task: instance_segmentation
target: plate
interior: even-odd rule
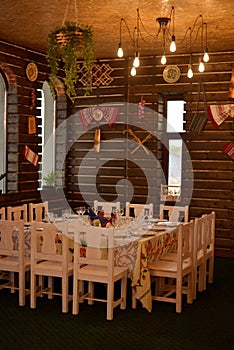
[[[31,62],[27,65],[26,70],[26,75],[29,80],[30,81],[32,82],[36,80],[38,76],[38,69],[36,64],[32,62]]]
[[[177,81],[180,77],[181,73],[179,67],[175,65],[169,65],[164,69],[163,73],[163,77],[165,81],[169,83],[173,83]]]
[[[93,113],[93,117],[95,121],[100,121],[103,117],[103,113],[100,109],[96,109]]]

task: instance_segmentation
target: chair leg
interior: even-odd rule
[[[23,271],[19,272],[19,304],[20,306],[24,306],[25,304],[25,273],[26,272]]]
[[[176,311],[177,313],[181,313],[182,311],[182,279],[177,279],[176,282]]]
[[[91,300],[88,300],[88,305],[93,305],[94,303],[94,301],[92,299],[94,296],[94,283],[90,281],[88,283],[88,293],[91,299]]]
[[[108,283],[107,286],[107,320],[112,320],[113,318],[113,308],[114,292],[114,283]]]
[[[127,285],[127,275],[121,279],[121,297],[122,301],[120,307],[120,309],[126,309],[126,301]]]
[[[54,282],[54,278],[50,276],[48,278],[48,288],[49,292],[48,295],[48,299],[53,299]]]
[[[13,293],[15,293],[15,273],[13,272],[9,272],[9,278],[11,286],[10,292]]]
[[[198,291],[203,291],[203,272],[202,265],[199,266],[198,275]]]
[[[209,283],[213,283],[214,267],[214,256],[212,256],[209,260],[208,275],[208,281]]]
[[[67,276],[63,278],[62,279],[62,311],[63,313],[67,313],[68,311],[68,278]]]
[[[73,278],[73,299],[72,314],[77,315],[79,312],[79,297],[78,292],[79,294],[79,287],[78,289],[79,280],[78,282],[77,278]]]
[[[30,290],[30,308],[36,308],[36,277],[35,275],[31,273]]]
[[[135,294],[135,290],[133,286],[132,288],[132,309],[136,309],[137,305],[137,300]]]
[[[204,261],[202,269],[204,270],[202,270],[203,280],[203,290],[206,290],[206,286],[207,272],[207,261]]]
[[[192,302],[193,304],[194,288],[193,284],[194,284],[192,273],[191,272],[188,276],[187,289],[187,303],[191,304]]]

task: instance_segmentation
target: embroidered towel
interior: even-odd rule
[[[38,168],[39,164],[39,158],[37,154],[31,150],[28,146],[24,146],[23,150],[23,154],[26,159],[36,167]]]
[[[230,116],[230,117],[234,117],[234,104],[228,104],[224,105],[212,105],[208,106],[208,114],[211,121],[214,126],[217,127],[220,125]]]

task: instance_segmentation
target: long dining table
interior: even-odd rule
[[[162,256],[177,249],[177,239],[174,226],[168,225],[166,222],[161,225],[155,224],[145,228],[144,230],[137,234],[127,234],[129,235],[119,234],[125,230],[120,228],[116,229],[115,248],[115,264],[118,266],[128,266],[128,277],[131,281],[131,285],[133,289],[133,296],[143,304],[141,305],[151,313],[152,307],[151,286],[150,277],[149,264],[154,262]],[[25,223],[25,255],[30,257],[31,241],[31,237],[30,223]],[[64,221],[69,221],[69,219],[63,220],[61,219],[54,223],[58,226],[58,230],[61,234]],[[80,224],[80,219],[76,219],[72,218],[70,222],[74,224]],[[71,240],[71,248],[73,243],[73,234],[68,232],[69,237]],[[38,244],[40,244],[40,236],[39,239]]]

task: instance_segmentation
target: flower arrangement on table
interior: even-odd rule
[[[107,218],[107,217],[104,216],[104,212],[103,210],[99,210],[96,215],[92,209],[89,209],[88,215],[89,215],[91,223],[91,225],[99,227],[105,227],[107,228],[112,226],[116,218],[116,215],[113,213],[111,213],[111,216]]]

